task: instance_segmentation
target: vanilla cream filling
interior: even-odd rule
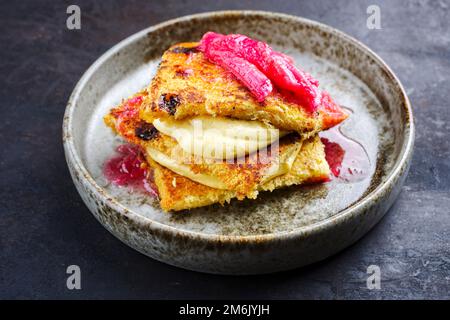
[[[266,147],[277,141],[290,132],[281,131],[268,124],[262,122],[241,120],[221,117],[203,116],[193,118],[184,120],[174,120],[158,119],[154,120],[153,124],[157,130],[175,139],[183,150],[187,153],[205,158],[220,159],[231,159],[241,157]]]
[[[285,151],[281,156],[276,158],[276,159],[271,165],[264,173],[262,180],[261,178],[260,184],[263,184],[281,175],[288,174],[286,173],[290,172],[294,162],[301,148],[301,144],[290,146],[289,150]]]

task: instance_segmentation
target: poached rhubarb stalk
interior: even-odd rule
[[[264,101],[267,96],[272,92],[273,88],[272,84],[268,77],[253,64],[244,58],[235,53],[223,47],[221,43],[212,38],[206,38],[199,48],[203,51],[209,60],[229,71],[246,86],[259,102]]]
[[[210,60],[228,70],[239,80],[246,86],[259,102],[264,101],[267,96],[272,92],[273,88],[271,81],[255,66],[246,60],[227,51],[215,51]]]
[[[224,35],[208,32],[203,37],[200,43],[199,49],[204,52],[208,59],[214,62],[217,58],[217,52],[227,52],[234,57],[244,59],[259,70],[279,88],[291,92],[307,110],[312,112],[316,111],[321,102],[321,93],[318,87],[318,81],[314,79],[310,75],[295,67],[291,58],[279,52],[274,51],[270,46],[263,42],[254,40],[248,37],[236,34]],[[254,74],[254,72],[246,72],[241,70],[241,73],[246,73],[246,80]],[[264,95],[255,95],[258,100]],[[229,69],[229,67],[222,65],[224,68]],[[249,88],[252,93],[255,91]]]

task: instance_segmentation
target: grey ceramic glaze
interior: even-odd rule
[[[326,258],[356,241],[378,222],[390,207],[400,191],[408,170],[413,148],[414,130],[410,104],[399,81],[385,63],[369,49],[354,39],[332,28],[306,19],[275,13],[247,11],[228,11],[201,14],[175,19],[146,29],[126,39],[108,51],[93,64],[83,76],[72,93],[65,114],[63,128],[64,145],[67,162],[76,187],[87,206],[98,220],[113,234],[128,245],[153,258],[173,265],[197,271],[228,274],[249,274],[273,272],[298,267]],[[156,202],[145,195],[109,185],[101,174],[102,163],[113,154],[114,146],[120,142],[102,122],[101,118],[113,105],[149,83],[162,52],[172,43],[198,40],[204,32],[210,30],[225,33],[242,33],[268,42],[275,47],[293,56],[298,64],[318,78],[322,88],[328,90],[337,101],[352,110],[352,115],[341,128],[347,136],[356,140],[364,146],[372,163],[372,172],[366,179],[353,183],[346,183],[337,180],[323,185],[289,188],[261,194],[256,201],[235,201],[224,207],[218,205],[177,213],[163,213]]]

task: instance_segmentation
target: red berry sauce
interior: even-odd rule
[[[345,153],[344,149],[337,143],[329,141],[327,138],[321,138],[322,143],[324,144],[325,150],[325,157],[327,162],[328,162],[330,169],[332,173],[335,177],[339,177],[342,165],[342,163]]]
[[[346,182],[356,182],[361,181],[368,177],[371,171],[371,165],[368,154],[362,145],[358,142],[345,136],[341,131],[340,126],[336,126],[326,131],[320,133],[321,140],[325,146],[326,159],[330,167],[332,174],[337,178]]]
[[[139,147],[128,144],[125,144],[118,146],[116,150],[118,154],[106,162],[103,169],[105,177],[111,182],[119,186],[126,186],[131,187],[134,189],[142,190],[154,196],[158,195],[155,187],[153,181],[152,173],[149,169],[142,153]]]

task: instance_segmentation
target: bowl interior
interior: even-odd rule
[[[328,27],[310,21],[287,16],[263,13],[247,12],[203,15],[162,24],[139,33],[127,39],[109,51],[90,69],[89,76],[79,89],[79,94],[75,100],[69,131],[74,142],[77,155],[97,184],[129,210],[153,220],[180,229],[210,234],[246,236],[290,231],[329,218],[359,201],[382,183],[390,173],[405,147],[409,119],[401,88],[382,63],[369,51],[347,36]],[[364,180],[352,183],[335,180],[329,183],[305,187],[293,187],[260,194],[257,201],[235,201],[225,206],[216,205],[173,214],[162,213],[155,200],[145,195],[109,184],[104,178],[102,172],[103,163],[114,153],[115,146],[123,142],[102,123],[102,118],[113,105],[149,84],[154,74],[161,55],[169,46],[177,42],[196,41],[208,30],[223,33],[242,33],[265,41],[276,48],[294,57],[296,63],[319,80],[321,87],[330,92],[337,102],[350,109],[352,114],[342,127],[342,131],[364,147],[371,162],[371,174]]]

